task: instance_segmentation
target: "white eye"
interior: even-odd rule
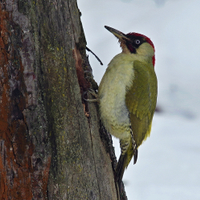
[[[135,44],[138,44],[136,45],[140,44],[140,40],[138,39],[136,39],[135,42]]]

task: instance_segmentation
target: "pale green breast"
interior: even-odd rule
[[[100,104],[100,110],[101,118],[105,127],[110,133],[116,137],[121,138],[129,137],[130,131],[130,123],[129,112],[126,106],[125,101],[126,89],[127,85],[131,84],[134,75],[133,66],[133,60],[129,59],[129,57],[125,54],[119,54],[113,58],[113,59],[110,63],[104,75],[100,84],[98,93]]]

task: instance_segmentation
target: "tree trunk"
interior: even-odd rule
[[[116,164],[111,138],[99,124],[98,103],[88,103],[82,100],[82,97],[89,88],[95,86],[85,52],[86,44],[80,20],[80,14],[75,0],[1,0],[0,5],[0,120],[0,199],[80,199],[100,199],[104,200],[119,199],[114,178],[113,168]]]

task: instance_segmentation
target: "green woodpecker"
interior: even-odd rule
[[[134,155],[134,165],[137,160],[137,154],[138,148],[146,138],[150,135],[152,120],[156,105],[157,97],[157,80],[154,68],[155,60],[154,51],[155,53],[153,42],[147,37],[138,33],[130,33],[126,34],[107,26],[104,27],[116,36],[119,40],[122,52],[114,57],[109,64],[99,86],[98,94],[100,105],[100,114],[103,124],[108,132],[109,132],[114,136],[120,139],[121,154],[117,165],[116,172],[117,179],[121,181],[125,169],[128,165]]]

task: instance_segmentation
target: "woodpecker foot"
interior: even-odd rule
[[[82,97],[85,101],[90,102],[99,102],[98,98],[98,94],[96,94],[96,93],[93,89],[89,89],[89,90],[84,92],[83,95],[83,97]],[[96,98],[94,99],[88,99],[84,98],[84,95],[87,95],[88,93],[92,95],[94,97]]]

